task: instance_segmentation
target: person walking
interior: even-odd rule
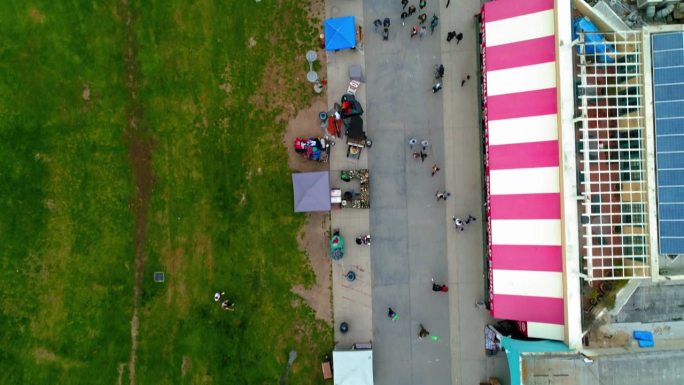
[[[468,80],[470,79],[470,75],[467,75],[465,79],[463,79],[461,83],[461,87],[463,87],[467,81]]]
[[[401,0],[402,8],[403,9],[405,9],[408,4],[408,0]]]
[[[390,307],[388,309],[388,318],[390,318],[390,320],[394,321],[398,318],[398,314]]]
[[[419,36],[421,40],[423,36],[425,36],[427,29],[425,26],[422,26],[420,27]]]
[[[406,25],[405,24],[405,20],[408,16],[408,13],[405,11],[401,13],[402,26]]]
[[[419,339],[423,340],[422,339],[430,334],[428,330],[421,324],[419,325],[420,329],[418,333]]]
[[[423,161],[427,158],[428,154],[422,151],[420,153],[421,162],[425,162]]]
[[[408,16],[410,16],[416,12],[417,11],[415,6],[414,5],[410,5],[408,8]]]
[[[457,44],[461,43],[460,42],[463,38],[463,33],[459,33],[455,35],[456,41]]]
[[[419,23],[421,24],[425,23],[427,19],[427,14],[425,13],[423,13],[419,15],[418,18]]]
[[[439,65],[435,67],[435,79],[441,79],[444,77],[445,69],[443,65],[444,64],[439,64]]]
[[[417,25],[413,27],[411,32],[410,37],[412,38],[418,34],[419,28]]]
[[[441,169],[437,166],[436,162],[434,165],[433,163],[432,169],[431,176],[435,177],[433,176]]]
[[[419,3],[419,7],[421,10],[426,7],[426,0],[420,0]]]
[[[437,82],[437,83],[433,85],[432,90],[433,94],[436,93],[442,89],[442,85],[441,82]]]
[[[428,151],[427,150],[430,145],[429,141],[426,139],[425,139],[421,141],[422,150],[424,151]]]
[[[472,222],[476,221],[476,218],[474,216],[470,215],[468,215],[468,218],[463,222],[466,224],[470,224]]]
[[[448,33],[446,39],[447,42],[449,42],[455,38],[456,37],[456,33],[455,31],[451,31],[449,32]]]
[[[413,137],[411,137],[408,142],[410,150],[413,150],[414,147],[417,143],[417,139]]]
[[[234,308],[235,304],[232,300],[228,299],[221,304],[222,309],[225,310],[230,311],[234,311]]]

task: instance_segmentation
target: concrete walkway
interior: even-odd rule
[[[490,320],[486,312],[474,307],[475,302],[484,298],[483,287],[481,197],[478,113],[476,34],[473,16],[480,9],[478,0],[455,0],[445,9],[446,2],[427,1],[428,26],[433,13],[440,17],[440,25],[434,35],[410,39],[409,32],[419,11],[401,28],[401,0],[326,0],[326,17],[355,15],[364,32],[364,40],[356,51],[344,51],[328,54],[328,97],[330,107],[346,89],[348,64],[362,63],[367,80],[357,95],[365,110],[365,129],[375,144],[357,161],[346,160],[344,140],[339,140],[331,160],[332,185],[339,185],[338,169],[370,167],[371,210],[346,210],[332,212],[332,226],[343,228],[349,245],[344,260],[333,263],[333,307],[338,348],[348,348],[355,342],[373,341],[375,384],[473,384],[495,375],[507,382],[508,376],[504,357],[488,358],[484,355],[483,327]],[[423,162],[412,158],[406,141],[411,137],[430,140],[429,157]],[[479,220],[463,233],[455,234],[451,215],[465,216],[470,212]],[[373,19],[392,18],[391,38],[387,42],[373,32]],[[443,63],[446,68],[443,92],[432,95],[433,65]],[[353,237],[369,230],[375,241],[370,249],[354,245]],[[431,292],[431,277],[440,282],[449,282],[449,294]],[[465,33],[460,45],[444,41],[449,30]],[[446,202],[435,202],[435,191],[445,189],[453,194]],[[417,335],[421,322],[437,339],[420,339]],[[342,274],[353,269],[357,272],[357,283],[348,284]],[[343,336],[337,329],[341,321],[351,322],[351,331]],[[386,317],[389,305],[400,314],[396,322]],[[442,170],[431,178],[429,169],[436,162]],[[462,89],[459,82],[468,73],[471,78]],[[417,7],[418,0],[409,0]]]
[[[367,343],[372,341],[372,299],[371,294],[372,276],[369,247],[356,245],[354,239],[359,235],[369,233],[369,210],[357,209],[337,210],[331,212],[331,229],[339,228],[346,242],[346,252],[341,261],[332,261],[333,311],[335,334],[335,349],[348,350],[356,343]],[[346,93],[349,84],[348,67],[352,64],[364,64],[364,50],[362,42],[356,50],[347,50],[327,53],[328,107],[332,108],[335,102],[340,103],[341,96]],[[351,160],[346,157],[347,146],[345,138],[336,139],[336,143],[331,152],[330,163],[331,187],[344,190],[354,189],[358,190],[357,181],[347,183],[340,180],[340,170],[349,169],[368,169],[368,151],[364,149],[359,160]],[[326,18],[352,15],[357,18],[357,24],[363,24],[363,11],[361,2],[342,0],[331,0],[326,2]],[[357,91],[356,98],[367,110],[366,85],[362,84]],[[346,322],[350,325],[349,332],[344,334],[340,332],[339,327],[342,322]],[[345,276],[350,270],[356,274],[355,282],[349,282]],[[371,186],[371,207],[377,201]],[[369,179],[374,177],[372,170]]]
[[[450,287],[455,295],[450,296],[450,320],[452,364],[452,384],[476,384],[494,375],[507,384],[509,378],[507,363],[503,352],[495,357],[485,357],[483,327],[493,321],[486,310],[476,308],[475,303],[484,299],[484,275],[487,271],[483,261],[483,222],[481,142],[478,84],[478,32],[474,15],[480,12],[480,0],[454,0],[447,9],[445,0],[441,2],[441,49],[446,75],[443,92],[444,114],[444,140],[446,185],[457,193],[455,198],[450,202],[444,215],[444,221],[448,223],[447,242]],[[456,233],[451,219],[453,215],[463,218],[469,214],[477,217],[476,226],[461,233]],[[463,33],[463,40],[459,43],[446,41],[446,34],[452,30]],[[468,74],[470,78],[461,88],[461,82]]]

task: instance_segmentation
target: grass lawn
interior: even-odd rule
[[[10,1],[0,2],[0,161],[0,377],[1,384],[130,384],[131,322],[136,302],[139,320],[134,378],[137,384],[276,384],[292,348],[299,353],[288,384],[321,384],[320,357],[332,347],[332,329],[314,318],[311,309],[289,290],[295,284],[310,285],[315,279],[305,256],[297,250],[296,237],[305,217],[292,214],[292,196],[286,150],[279,141],[287,116],[313,96],[304,78],[307,68],[303,53],[314,47],[320,20],[311,20],[300,0],[162,1]],[[139,298],[134,300],[136,254],[136,201],[139,191],[131,153],[132,135],[150,145],[152,186],[145,209],[142,282]],[[223,312],[212,298],[215,290],[226,291],[237,303],[235,312]],[[161,285],[152,281],[153,271],[165,271],[167,280]],[[125,58],[130,47],[136,67],[131,71]]]

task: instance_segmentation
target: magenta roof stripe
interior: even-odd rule
[[[485,14],[485,18],[484,22],[489,22],[501,20],[533,13],[547,10],[554,9],[554,0],[499,0],[497,1],[488,2],[484,4]]]
[[[511,144],[489,146],[490,155],[489,158],[489,166],[490,170],[545,167],[553,167],[559,165],[559,155],[558,140],[548,141]]]
[[[564,324],[564,300],[561,298],[552,298],[495,294],[493,297],[494,307],[491,312],[495,318],[504,319],[565,325]]]
[[[550,62],[555,62],[555,36],[550,36],[508,44],[486,48],[486,57],[487,71],[492,71]]]
[[[487,112],[489,120],[505,119],[523,117],[553,114],[557,114],[557,91],[555,87],[546,89],[493,96],[487,96]]]
[[[496,253],[496,257],[493,261],[492,269],[503,270],[547,271],[558,272],[563,272],[562,261],[562,250],[560,246],[522,245],[492,245],[492,253]]]
[[[541,193],[539,194],[492,195],[490,200],[491,220],[520,219],[561,219],[560,193]]]

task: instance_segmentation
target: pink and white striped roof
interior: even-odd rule
[[[558,140],[554,1],[550,0],[496,0],[484,4],[482,11],[482,55],[486,152],[486,172],[489,226],[490,303],[492,317],[527,322],[527,336],[562,340],[564,336],[564,306],[561,239],[561,204],[559,172],[559,145]]]

